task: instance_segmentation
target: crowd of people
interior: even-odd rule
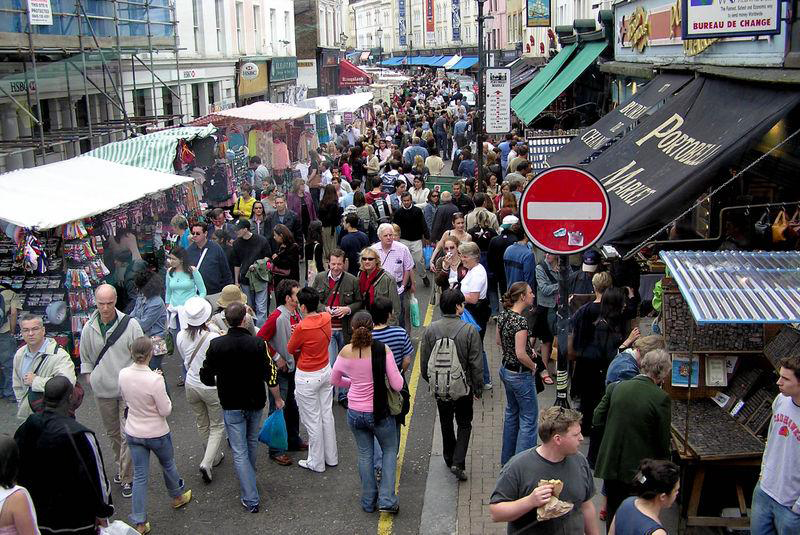
[[[96,310],[80,333],[80,367],[45,332],[42,317],[24,313],[4,290],[7,318],[0,331],[3,396],[17,403],[21,425],[13,440],[0,440],[0,531],[12,526],[21,533],[93,533],[113,515],[109,484],[95,433],[73,419],[84,389],[92,393],[113,452],[112,479],[132,501],[130,520],[140,534],[150,532],[147,507],[149,453],[159,460],[172,508],[184,507],[193,497],[177,469],[168,422],[176,387],[184,389],[204,449],[197,471],[210,484],[229,444],[244,510],[256,514],[261,506],[256,473],[258,434],[265,414],[283,410],[288,448],[269,447],[269,459],[284,467],[295,463],[289,452],[301,452],[297,466],[319,474],[339,463],[333,405],[343,406],[357,447],[362,510],[398,513],[395,474],[400,435],[410,407],[406,375],[415,353],[410,334],[418,284],[431,287],[441,316],[420,334],[420,371],[436,401],[441,426],[444,461],[457,479],[464,482],[475,402],[498,376],[506,393],[499,478],[491,499],[491,519],[508,523],[509,533],[599,533],[599,518],[613,534],[662,534],[659,512],[673,503],[679,486],[679,469],[669,461],[670,399],[659,386],[672,368],[661,336],[643,336],[631,325],[639,310],[638,279],[624,263],[605,265],[597,251],[586,251],[566,282],[570,297],[569,337],[558,338],[558,257],[533,249],[518,220],[521,193],[532,176],[525,142],[512,132],[497,140],[475,139],[472,116],[455,84],[425,76],[408,83],[388,102],[377,102],[375,122],[337,129],[335,139],[311,154],[308,180],[296,179],[284,194],[257,157],[251,159],[252,180],[241,182],[232,211],[216,208],[191,221],[180,215],[172,222],[180,238],[169,250],[164,271],[130,266],[136,238],[130,231],[119,231],[111,251],[122,275],[95,290]],[[757,490],[759,533],[798,533],[782,526],[795,519],[800,484],[776,467],[798,457],[799,447],[777,446],[771,426],[764,471]],[[580,410],[539,407],[538,396],[552,381],[555,351],[564,351],[572,362],[571,394]],[[800,421],[800,359],[784,361],[777,404]],[[499,371],[489,367],[485,342],[491,324],[501,360]],[[180,377],[165,378],[161,360],[171,352],[181,359]],[[547,520],[536,512],[555,499],[575,506]],[[595,512],[593,476],[603,480],[604,507]],[[69,493],[52,493],[53,480],[69,482]],[[25,344],[14,353],[13,336],[18,323]],[[443,188],[446,165],[459,178]],[[589,455],[578,453],[584,436],[590,437]],[[483,167],[473,158],[481,150]]]

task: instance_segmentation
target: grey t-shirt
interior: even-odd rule
[[[580,453],[566,457],[563,461],[556,463],[550,462],[537,453],[535,447],[513,456],[502,469],[495,488],[490,500],[491,504],[517,500],[528,495],[537,487],[540,480],[559,479],[565,484],[558,499],[574,504],[574,508],[568,514],[558,518],[541,522],[537,520],[536,508],[514,521],[508,523],[508,534],[565,535],[584,535],[584,520],[580,508],[583,503],[591,499],[595,492],[592,472],[584,455]]]

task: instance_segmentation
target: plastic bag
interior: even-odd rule
[[[99,531],[99,535],[139,535],[137,531],[132,527],[124,522],[120,520],[116,520],[110,523],[107,527],[101,527]]]
[[[469,311],[465,308],[461,316],[462,321],[463,321],[474,326],[476,330],[480,331],[480,327],[477,322]]]
[[[288,435],[284,416],[282,408],[273,412],[264,422],[258,438],[259,441],[277,450],[288,450]]]
[[[414,294],[412,294],[409,301],[410,320],[413,327],[420,327],[421,324],[420,317],[419,301]]]
[[[423,255],[425,268],[428,269],[430,265],[432,258],[434,250],[434,246],[430,245],[432,246],[427,246],[423,247]]]

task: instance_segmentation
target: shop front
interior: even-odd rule
[[[318,47],[317,52],[317,56],[316,60],[318,81],[318,96],[334,95],[338,93],[338,74],[339,62],[344,56],[344,51],[336,49]]]
[[[298,72],[298,62],[296,57],[275,57],[270,60],[269,79],[269,101],[275,103],[287,103],[290,101],[289,94],[294,86],[297,84]]]

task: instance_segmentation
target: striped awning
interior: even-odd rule
[[[121,141],[110,143],[86,153],[84,156],[90,156],[140,168],[169,173],[174,173],[173,162],[176,156],[177,145],[180,140],[189,140],[208,137],[218,129],[211,124],[201,127],[186,127],[172,128]]]
[[[660,255],[680,289],[697,323],[791,323],[800,322],[800,252],[752,252],[730,251],[704,252],[698,251],[662,251]]]

